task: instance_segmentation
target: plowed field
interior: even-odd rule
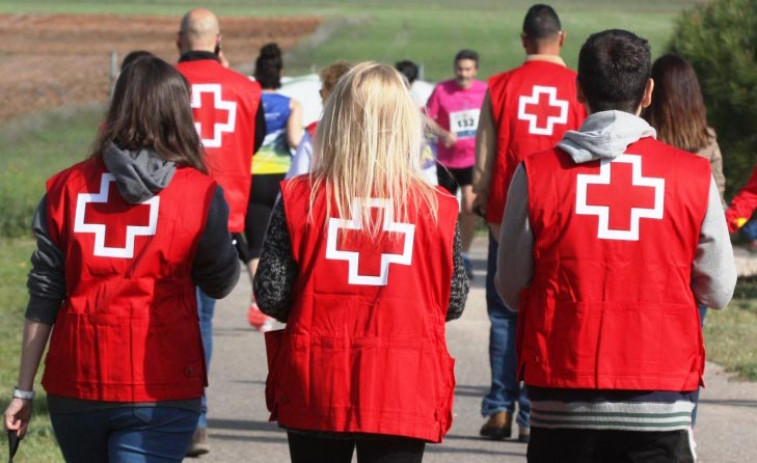
[[[8,14],[0,16],[0,103],[0,122],[15,116],[55,107],[79,105],[107,101],[110,82],[109,71],[111,51],[117,51],[119,64],[125,54],[136,49],[148,50],[170,62],[178,60],[176,40],[180,17],[106,15]],[[261,18],[220,17],[225,55],[233,68],[250,68],[263,44],[276,41],[285,51],[295,45],[300,39],[313,33],[322,20],[313,17]]]

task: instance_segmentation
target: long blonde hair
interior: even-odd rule
[[[341,218],[357,219],[351,209],[356,199],[378,198],[387,200],[393,205],[395,218],[405,221],[408,217],[408,204],[425,203],[433,220],[437,220],[437,198],[433,188],[423,180],[421,168],[423,138],[421,117],[409,94],[399,73],[391,67],[375,62],[363,62],[354,67],[342,77],[325,103],[324,116],[317,128],[314,150],[316,165],[311,174],[312,188],[310,198],[311,209],[319,193],[325,190],[327,213],[329,218],[333,201]],[[360,213],[364,231],[375,238],[379,234],[381,223],[372,216],[369,201],[362,200]]]

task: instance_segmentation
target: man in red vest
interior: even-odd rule
[[[627,31],[611,30],[592,35],[582,47],[579,58],[578,95],[590,114],[579,130],[567,132],[556,148],[527,156],[514,173],[503,219],[495,284],[507,305],[520,312],[517,339],[518,373],[529,389],[532,428],[528,452],[528,462],[693,461],[690,430],[693,395],[701,383],[705,359],[697,303],[720,309],[730,301],[737,277],[721,201],[707,160],[656,141],[656,131],[637,115],[651,102],[652,88],[650,50],[647,41]]]
[[[489,350],[492,379],[490,390],[482,402],[482,415],[490,417],[479,432],[483,437],[502,439],[510,436],[515,403],[519,403],[517,422],[519,426],[519,441],[528,441],[529,415],[528,401],[516,378],[515,337],[517,314],[508,310],[494,289],[493,280],[496,269],[497,240],[508,188],[515,167],[528,154],[554,146],[566,130],[577,128],[585,117],[585,109],[576,99],[575,72],[567,68],[559,54],[565,39],[558,16],[552,8],[546,5],[535,5],[530,8],[525,17],[521,39],[527,54],[526,62],[521,66],[490,78],[488,92],[483,102],[476,142],[476,165],[474,171],[474,190],[477,196],[474,210],[485,217],[490,230],[486,288],[487,296],[487,308],[491,324]]]
[[[216,16],[210,10],[199,8],[190,11],[183,17],[177,39],[177,46],[181,55],[177,68],[188,80],[192,88],[192,105],[195,123],[206,153],[205,161],[210,173],[222,187],[230,208],[229,229],[234,236],[241,257],[245,262],[245,247],[240,237],[243,231],[251,184],[250,168],[253,154],[261,145],[266,131],[264,114],[260,102],[261,90],[259,85],[248,77],[224,66],[221,50],[222,37]],[[212,349],[212,323],[215,301],[198,290],[198,308],[207,362],[209,365]],[[206,431],[206,418],[207,404],[203,396],[203,410],[189,455],[207,454]]]

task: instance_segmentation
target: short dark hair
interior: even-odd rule
[[[194,122],[191,108],[190,89],[188,82],[175,67],[156,57],[142,57],[125,66],[116,83],[113,97],[104,123],[93,145],[91,157],[99,158],[112,143],[124,150],[137,151],[146,148],[154,151],[164,160],[195,168],[207,174],[203,158],[203,150]]]
[[[395,69],[407,79],[408,83],[412,84],[418,77],[419,71],[419,67],[413,62],[409,60],[403,60],[395,63]]]
[[[260,84],[263,89],[277,89],[281,87],[280,79],[283,66],[282,54],[281,50],[276,43],[269,43],[261,47],[260,54],[256,60],[254,75],[256,81]]]
[[[562,30],[560,21],[558,15],[551,6],[543,4],[536,4],[531,7],[526,14],[523,25],[523,33],[528,39],[539,40],[555,37]]]
[[[473,60],[476,64],[477,68],[479,63],[479,55],[476,51],[468,49],[463,49],[458,52],[455,56],[454,63],[456,63],[461,60]]]
[[[641,102],[646,86],[651,74],[651,56],[650,47],[647,40],[625,30],[612,29],[592,34],[580,49],[577,80],[592,112],[611,110],[617,110],[634,113]]]

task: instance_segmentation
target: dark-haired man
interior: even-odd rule
[[[235,236],[242,260],[250,260],[245,258],[245,247],[240,245],[251,186],[251,166],[253,153],[261,146],[266,131],[264,113],[260,104],[261,92],[260,86],[244,75],[227,68],[222,61],[220,28],[216,16],[208,9],[198,8],[190,11],[183,17],[177,39],[177,46],[181,55],[177,67],[190,83],[192,90],[192,107],[195,121],[206,155],[205,162],[210,173],[223,189],[230,211],[228,228]],[[212,350],[212,323],[215,301],[198,290],[198,310],[207,364],[209,364]],[[208,452],[206,439],[206,420],[207,402],[203,396],[203,409],[193,444],[188,454],[194,456]]]
[[[462,198],[461,233],[463,252],[463,259],[469,279],[473,277],[471,262],[468,253],[474,236],[476,216],[473,211],[473,202],[475,198],[472,187],[473,166],[475,161],[475,136],[482,104],[487,87],[486,83],[475,79],[478,71],[479,55],[476,51],[464,49],[457,53],[454,60],[455,79],[440,82],[434,89],[426,104],[426,112],[431,131],[438,136],[437,151],[437,177],[439,185],[455,196],[460,188]]]
[[[637,115],[651,102],[652,89],[650,51],[647,41],[627,31],[611,30],[591,35],[579,53],[578,94],[590,114],[579,130],[567,132],[556,148],[527,156],[516,170],[511,184],[501,230],[496,286],[509,307],[520,311],[518,331],[518,373],[528,387],[532,411],[528,462],[598,462],[625,461],[670,462],[692,461],[690,428],[694,394],[701,382],[705,360],[697,303],[716,308],[724,307],[732,296],[737,274],[720,198],[707,160],[656,141],[654,129]]]
[[[521,40],[527,55],[526,62],[518,68],[496,75],[489,80],[489,89],[483,104],[476,142],[476,165],[474,172],[475,210],[484,216],[490,229],[486,286],[487,308],[491,324],[489,344],[489,351],[492,380],[490,389],[482,403],[482,415],[489,417],[480,431],[481,436],[497,439],[509,438],[516,402],[519,409],[517,420],[520,442],[528,441],[529,407],[525,392],[516,379],[515,336],[518,315],[508,309],[494,290],[493,281],[496,268],[497,239],[509,185],[516,166],[528,154],[554,146],[566,130],[577,128],[585,117],[584,107],[576,100],[575,72],[567,68],[559,54],[565,39],[558,16],[550,6],[538,4],[529,9],[524,20]]]

